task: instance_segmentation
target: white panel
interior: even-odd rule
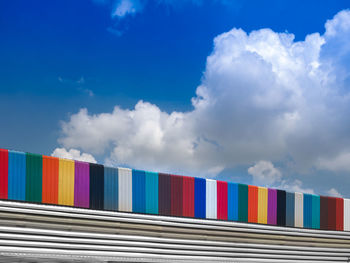
[[[344,199],[344,231],[350,231],[350,199]]]
[[[123,168],[118,168],[118,205],[119,211],[132,212],[132,171],[131,169]]]
[[[216,180],[206,179],[206,218],[217,219],[217,184]]]
[[[303,194],[301,193],[296,192],[295,195],[295,227],[303,227]]]

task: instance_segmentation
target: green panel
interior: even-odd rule
[[[37,154],[26,153],[26,201],[31,202],[41,202],[42,200],[42,156]]]
[[[316,229],[320,229],[320,196],[312,195],[312,228]]]
[[[238,184],[238,221],[243,222],[248,222],[248,186],[243,184]]]

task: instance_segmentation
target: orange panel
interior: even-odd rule
[[[249,185],[248,188],[248,222],[253,223],[257,223],[258,221],[258,187]]]
[[[43,156],[43,168],[42,189],[42,202],[45,203],[54,204],[58,204],[58,186],[59,164],[59,159],[55,157]]]

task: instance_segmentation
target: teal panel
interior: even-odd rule
[[[146,196],[146,213],[153,214],[158,214],[158,173],[150,172],[146,172],[145,174]]]
[[[312,228],[316,229],[320,229],[320,196],[312,195]]]

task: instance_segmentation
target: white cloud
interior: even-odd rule
[[[334,188],[332,188],[328,190],[327,193],[329,195],[335,197],[344,197]]]
[[[350,152],[342,152],[335,156],[331,157],[324,157],[320,158],[316,164],[317,168],[324,169],[337,172],[350,172]]]
[[[248,169],[248,173],[252,175],[254,184],[264,186],[271,186],[276,184],[276,183],[281,181],[282,176],[280,171],[276,168],[274,166],[271,162],[267,161],[259,161],[253,166],[249,168]]]
[[[136,13],[140,11],[143,7],[141,1],[137,0],[120,0],[115,2],[115,7],[112,13],[112,17],[117,17],[121,18],[127,15],[135,14]]]
[[[75,160],[79,161],[83,161],[91,163],[96,163],[96,161],[94,157],[90,154],[85,153],[81,153],[80,151],[75,149],[71,149],[68,151],[64,148],[56,148],[51,155],[52,156],[62,158]]]
[[[147,102],[139,101],[134,109],[122,109],[116,106],[112,112],[94,115],[88,113],[87,109],[82,109],[62,125],[62,133],[59,141],[65,148],[77,148],[97,154],[109,156],[107,161],[118,164],[125,164],[142,169],[179,172],[214,176],[224,169],[254,163],[260,160],[283,161],[287,157],[293,160],[295,170],[304,171],[318,165],[320,159],[324,160],[343,152],[350,152],[350,97],[349,93],[350,81],[350,30],[348,26],[350,19],[350,11],[343,11],[327,22],[325,35],[317,33],[308,35],[304,41],[295,42],[293,34],[277,33],[269,29],[261,29],[248,34],[241,29],[233,29],[216,37],[214,41],[214,50],[208,58],[201,85],[196,89],[196,95],[192,100],[194,110],[187,112],[165,112],[155,105]],[[292,184],[284,182],[286,188],[302,188],[300,181],[296,181]]]

